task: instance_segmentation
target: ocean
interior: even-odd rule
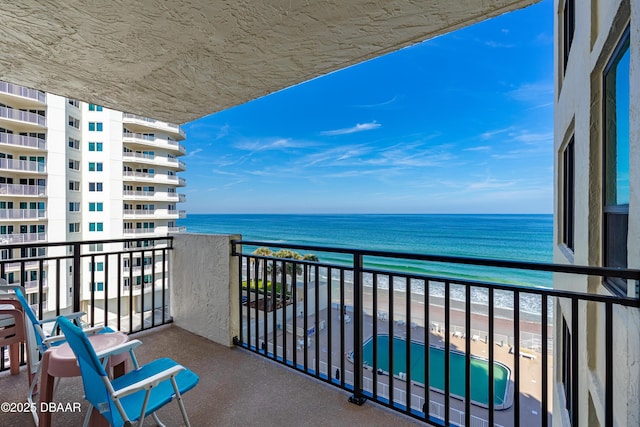
[[[241,234],[243,239],[308,245],[440,255],[445,255],[548,263],[552,262],[553,215],[482,215],[460,214],[451,215],[431,214],[400,215],[396,214],[344,214],[320,215],[262,214],[189,214],[186,219],[180,220],[179,225],[186,226],[188,233]],[[391,259],[365,258],[365,265],[374,268],[391,269],[413,274],[425,274],[538,287],[551,287],[551,273],[477,267]],[[349,256],[327,253],[314,253],[324,262],[350,264]],[[423,292],[418,284],[413,288],[414,292]]]

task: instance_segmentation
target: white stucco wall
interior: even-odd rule
[[[190,234],[175,234],[170,259],[172,278],[170,289],[170,310],[176,325],[220,344],[231,346],[233,337],[238,334],[239,317],[238,258],[231,256],[231,240],[240,239],[240,235],[224,235]]]

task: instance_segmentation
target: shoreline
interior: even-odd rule
[[[433,331],[444,332],[445,315],[444,310],[444,305],[436,302],[443,302],[444,298],[433,296],[429,298],[428,325],[425,325],[425,310],[423,297],[419,299],[412,295],[409,322],[406,317],[406,291],[394,291],[393,306],[393,322],[404,321],[404,327],[422,327]],[[377,307],[373,308],[373,291],[371,289],[363,291],[363,311],[365,315],[377,317],[377,322],[387,322],[389,313],[389,296],[387,290],[378,290],[377,299]],[[506,344],[513,345],[512,341],[515,335],[514,330],[513,310],[494,308],[494,342],[498,343],[506,337]],[[471,318],[471,336],[477,339],[488,340],[489,321],[487,304],[472,303]],[[533,340],[542,338],[542,324],[540,316],[527,316],[520,313],[519,329],[521,342],[528,339]],[[458,337],[464,337],[466,317],[464,302],[451,300],[449,314],[451,334],[459,333]],[[347,312],[353,311],[353,296],[349,292],[345,292],[344,302]],[[553,319],[549,316],[547,325],[548,339],[553,337]],[[340,298],[332,295],[331,305],[333,309],[340,305]]]

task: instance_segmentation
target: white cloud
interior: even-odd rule
[[[278,139],[264,140],[246,141],[235,144],[235,148],[246,151],[255,152],[273,150],[285,150],[293,148],[305,148],[314,144],[303,141],[298,141],[287,138],[276,138]]]
[[[499,129],[485,132],[480,135],[480,138],[484,140],[490,139],[494,136],[508,132],[512,130],[514,128],[510,127],[506,127],[508,128]]]
[[[525,83],[513,90],[507,92],[507,95],[518,101],[529,102],[540,104],[541,101],[553,102],[553,84],[550,82],[540,82],[536,83]]]
[[[190,158],[203,151],[203,149],[202,148],[198,148],[189,152],[186,157],[189,158]]]
[[[464,151],[487,151],[491,149],[491,147],[489,146],[477,146],[473,147],[470,147],[463,150]]]
[[[373,122],[360,124],[359,123],[352,127],[326,131],[322,131],[320,134],[324,136],[331,136],[349,134],[365,131],[373,130],[382,126],[374,120]]]

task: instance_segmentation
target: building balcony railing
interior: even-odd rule
[[[132,171],[124,171],[123,174],[124,177],[142,178],[145,179],[154,179],[156,175],[155,173],[140,172]]]
[[[46,172],[46,167],[44,163],[39,162],[35,161],[23,160],[4,158],[0,158],[0,170],[10,170],[26,172],[42,173]]]
[[[154,154],[147,153],[131,152],[123,152],[123,160],[126,161],[138,163],[146,163],[174,168],[181,170],[186,170],[186,164],[176,158],[169,157],[165,156],[158,156]]]
[[[588,312],[604,349],[606,413],[613,414],[614,374],[613,330],[628,327],[611,317],[614,310],[638,310],[639,300],[536,287],[519,286],[475,280],[469,277],[490,277],[498,271],[521,269],[549,274],[565,274],[581,277],[621,277],[638,282],[640,271],[400,253],[306,246],[252,241],[236,241],[232,253],[239,258],[238,291],[240,297],[238,346],[332,385],[354,393],[349,401],[359,403],[370,400],[433,425],[550,425],[553,362],[552,349],[562,346],[554,340],[553,304],[569,304],[575,314],[566,321],[571,325],[572,340],[559,350],[571,355],[564,368],[572,390],[580,390],[580,373],[590,362],[576,350],[581,337],[578,325],[586,324]],[[255,247],[296,250],[326,256],[331,262],[282,258],[251,253]],[[437,272],[442,264],[452,266],[448,271],[468,271],[471,265],[477,271],[460,275]]]
[[[45,255],[20,259],[0,260],[0,270],[10,283],[26,287],[28,291],[36,288],[38,297],[35,311],[40,320],[75,311],[83,311],[87,313],[83,321],[93,325],[108,325],[117,330],[132,332],[171,322],[167,309],[170,278],[169,269],[169,256],[172,250],[172,237],[155,237],[151,246],[148,239],[120,239],[80,242],[39,243],[16,245],[3,245],[2,250],[11,249],[18,252],[32,248],[46,248]],[[156,279],[152,290],[151,282],[144,293],[135,292],[124,285],[122,273],[109,275],[109,268],[113,271],[132,259],[149,257],[158,260],[153,267]],[[136,294],[138,299],[136,304],[115,304],[112,299],[130,297]],[[0,371],[8,368],[4,356],[6,351],[3,347],[0,351]],[[152,273],[150,265],[147,275]],[[30,280],[34,275],[38,280]],[[99,267],[92,269],[91,265]]]
[[[33,89],[18,85],[5,82],[0,82],[0,92],[34,100],[42,104],[46,104],[46,93]]]
[[[0,144],[6,144],[24,147],[37,149],[42,150],[46,150],[46,140],[39,138],[7,133],[0,133]]]
[[[47,233],[22,233],[20,234],[0,234],[0,244],[11,244],[26,243],[42,241],[47,241]]]
[[[159,147],[165,149],[179,152],[182,154],[186,154],[186,148],[178,142],[176,140],[159,138],[152,134],[124,131],[123,134],[123,139],[125,143],[138,144],[155,147]]]
[[[172,192],[154,191],[140,191],[126,190],[122,192],[125,199],[144,200],[172,201],[185,202],[186,200],[186,195],[179,193]]]
[[[72,263],[73,281],[65,275],[48,274],[48,314],[41,303],[36,308],[40,318],[66,312],[67,307],[51,298],[72,288],[71,310],[85,309],[88,324],[104,324],[130,332],[170,322],[173,315],[181,327],[226,345],[235,333],[233,343],[243,351],[224,354],[228,357],[251,354],[271,360],[269,372],[289,368],[351,394],[350,402],[361,404],[367,399],[430,425],[503,426],[551,426],[552,415],[566,418],[563,392],[555,396],[561,404],[552,408],[550,397],[564,386],[576,391],[587,388],[585,372],[598,369],[605,425],[613,425],[616,397],[626,398],[630,365],[614,363],[622,354],[614,348],[614,339],[626,341],[638,328],[626,322],[637,318],[640,303],[637,299],[579,292],[564,289],[514,285],[497,278],[506,271],[526,271],[528,275],[570,278],[572,283],[595,284],[595,279],[617,277],[636,284],[640,279],[640,270],[591,267],[300,245],[275,242],[233,240],[232,236],[182,235],[154,239],[168,242],[163,248],[146,247],[123,250],[123,241],[148,245],[149,238],[23,245],[14,248],[49,246],[49,255],[39,261],[64,272]],[[154,279],[147,285],[125,286],[120,275],[125,259],[157,259]],[[318,258],[297,259],[293,253],[255,254],[258,247],[314,253]],[[578,352],[579,344],[591,340],[598,346],[598,355]],[[104,272],[87,271],[86,264],[104,263]],[[198,337],[194,354],[211,343]],[[563,319],[554,319],[554,309],[563,305]],[[104,244],[104,251],[83,251],[98,243]],[[625,353],[638,351],[634,344],[623,345]],[[91,291],[99,279],[105,289]],[[167,312],[168,292],[171,298],[171,313]],[[9,368],[0,356],[0,370]],[[573,422],[586,415],[575,412]],[[130,303],[137,293],[142,302]],[[578,403],[575,393],[570,404]],[[60,255],[51,255],[58,246]],[[0,261],[1,271],[8,261]],[[635,365],[630,375],[636,379]],[[374,410],[364,407],[358,413]],[[637,360],[636,353],[626,359]]]
[[[174,227],[168,227],[168,232],[173,233],[182,233],[186,232],[186,226],[176,226]]]
[[[47,215],[47,211],[44,209],[0,209],[0,220],[5,220],[28,219],[46,219]]]
[[[138,229],[125,229],[123,230],[123,234],[129,236],[134,235],[154,235],[160,232],[154,228],[140,228]]]
[[[183,129],[178,125],[160,121],[153,119],[129,113],[125,113],[123,116],[124,123],[129,123],[136,124],[147,127],[155,129],[163,130],[171,133],[177,135],[183,139],[187,137]]]
[[[181,219],[186,218],[187,214],[185,210],[179,210],[178,213],[178,217]]]
[[[126,216],[151,216],[155,215],[155,208],[154,210],[146,209],[147,210],[141,209],[126,209],[124,210],[123,211],[123,215]]]
[[[8,119],[30,124],[36,125],[40,127],[46,127],[46,118],[38,114],[33,113],[5,107],[0,107],[0,118]]]
[[[12,184],[0,183],[0,195],[32,196],[39,197],[46,197],[46,186],[33,185],[19,184]]]

